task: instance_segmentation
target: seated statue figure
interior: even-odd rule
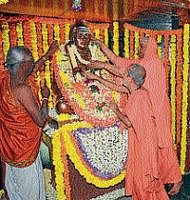
[[[58,96],[63,100],[62,104],[65,109],[61,109],[61,106],[57,107],[58,113],[65,113],[74,114],[79,121],[85,121],[92,125],[92,128],[86,128],[86,127],[72,131],[71,136],[80,150],[80,156],[85,164],[83,164],[92,170],[88,172],[94,174],[103,180],[114,178],[118,176],[124,171],[127,158],[128,144],[128,132],[126,128],[121,135],[121,133],[119,121],[117,117],[109,107],[109,102],[113,99],[119,102],[123,102],[125,98],[122,95],[114,93],[109,89],[102,85],[97,80],[89,80],[83,76],[83,71],[89,70],[94,73],[103,77],[108,77],[111,79],[113,76],[107,72],[97,69],[93,71],[86,66],[90,61],[95,60],[106,62],[109,62],[101,51],[99,45],[94,42],[91,38],[91,33],[88,27],[83,23],[76,23],[70,30],[70,40],[61,46],[60,50],[61,58],[58,63],[58,66],[55,70],[55,81],[57,86]]]

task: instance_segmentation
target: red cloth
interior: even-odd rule
[[[38,154],[41,140],[41,135],[40,130],[34,122],[31,117],[25,109],[14,97],[11,91],[10,84],[10,77],[8,71],[3,73],[2,81],[0,87],[0,155],[3,161],[11,165],[19,167],[24,167],[29,165],[33,163],[36,158]],[[34,84],[30,87],[33,88]]]
[[[148,93],[145,89],[138,89],[130,95],[127,102],[126,107],[125,113],[133,126],[129,128],[129,132],[128,139],[129,137],[128,158],[127,168],[126,183],[126,193],[132,195],[134,200],[167,200],[169,199],[164,189],[164,185],[160,176],[159,162],[158,161],[159,152],[156,123],[154,118],[152,106]]]

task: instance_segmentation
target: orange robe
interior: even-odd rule
[[[132,196],[133,200],[170,200],[164,188],[164,184],[160,176],[159,161],[158,163],[159,152],[157,132],[157,128],[155,120],[153,113],[153,109],[148,93],[145,89],[138,89],[133,93],[129,96],[127,104],[126,103],[125,113],[131,122],[132,126],[129,130],[128,138],[129,138],[128,156],[126,182],[126,193]]]
[[[146,76],[145,81],[143,85],[148,91],[153,108],[154,115],[156,119],[156,123],[158,128],[158,144],[161,150],[162,156],[159,156],[160,162],[160,167],[162,172],[162,176],[164,183],[177,183],[182,179],[180,170],[177,158],[175,149],[174,148],[172,135],[171,130],[171,109],[168,96],[168,92],[166,80],[166,73],[163,64],[162,60],[158,58],[157,49],[157,43],[153,38],[149,38],[148,43],[144,57],[140,59],[136,60],[131,60],[124,58],[118,57],[117,64],[122,73],[128,68],[131,63],[137,63],[141,65],[145,68],[146,72]]]
[[[10,84],[10,76],[7,71],[3,73],[2,81],[0,87],[0,156],[3,161],[11,165],[18,167],[23,167],[28,166],[34,162],[38,154],[41,140],[41,135],[40,130],[31,117],[25,109],[14,97],[11,91]]]

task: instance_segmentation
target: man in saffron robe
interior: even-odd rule
[[[157,138],[158,131],[156,121],[154,116],[153,107],[147,90],[144,88],[142,86],[145,79],[146,72],[144,68],[140,65],[136,64],[131,64],[129,68],[124,74],[121,87],[112,83],[95,75],[84,72],[88,78],[96,79],[107,86],[117,91],[126,93],[128,96],[128,100],[124,110],[121,112],[118,107],[115,103],[111,104],[111,108],[117,115],[120,120],[128,127],[129,133],[128,137],[129,139],[128,160],[127,164],[126,185],[126,195],[132,195],[132,200],[170,200],[165,190],[163,181],[159,165],[159,161],[160,151],[158,137]]]
[[[174,183],[173,188],[169,192],[170,195],[178,193],[179,189],[182,184],[182,179],[180,170],[177,158],[175,149],[174,148],[171,130],[171,110],[168,95],[166,73],[163,64],[162,60],[158,58],[157,49],[157,45],[156,41],[152,38],[144,38],[140,44],[139,53],[139,59],[135,61],[137,63],[141,65],[145,68],[146,72],[146,78],[143,87],[146,88],[149,94],[153,108],[155,118],[158,129],[158,143],[161,153],[159,159],[160,159],[159,166],[162,172],[161,175],[164,183]],[[115,54],[102,43],[99,40],[98,42],[102,51],[103,51],[113,64],[109,64],[95,61],[90,63],[88,67],[100,68],[100,67],[104,68],[118,76],[122,77],[122,75],[134,60],[132,60],[116,56]]]
[[[5,166],[5,190],[7,191],[9,200],[29,200],[34,199],[45,200],[44,180],[41,161],[39,154],[39,150],[41,141],[41,131],[40,127],[43,127],[48,117],[48,104],[49,90],[45,85],[41,87],[42,99],[42,105],[39,104],[38,97],[38,90],[33,80],[29,77],[33,71],[37,71],[38,69],[50,55],[54,53],[57,48],[57,43],[54,43],[50,48],[47,54],[40,59],[36,64],[30,51],[30,50],[22,46],[16,46],[9,49],[5,63],[8,69],[4,71],[0,87],[0,156]]]

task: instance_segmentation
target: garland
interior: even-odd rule
[[[0,5],[3,4],[5,4],[9,2],[9,0],[0,0]]]
[[[96,39],[100,39],[100,30],[99,29],[95,29],[95,37]]]
[[[171,48],[170,65],[171,66],[170,73],[170,78],[171,94],[170,93],[171,103],[172,119],[172,128],[173,138],[175,142],[176,132],[176,35],[172,35],[171,38],[170,45],[171,43]]]
[[[48,89],[49,87],[50,93],[49,99],[49,104],[48,104],[51,109],[53,106],[52,94],[51,85],[51,79],[50,75],[51,77],[50,68],[50,62],[48,59],[45,63],[45,78]],[[43,22],[42,27],[42,34],[43,42],[42,40],[43,44],[43,51],[46,52],[47,52],[49,44],[48,46],[48,31],[47,24],[44,24]]]
[[[65,171],[64,169],[64,165],[62,161],[61,154],[61,145],[60,138],[61,134],[60,129],[58,131],[54,132],[52,140],[53,152],[53,164],[55,167],[55,180],[56,184],[57,198],[59,200],[65,200],[67,199],[65,193],[65,184],[63,176]]]
[[[162,50],[161,46],[158,45],[158,55],[161,60],[162,57]],[[157,43],[160,44],[161,44],[162,40],[162,35],[157,35]]]
[[[187,123],[187,118],[188,112],[187,114],[188,106],[188,80],[189,74],[188,76],[189,70],[189,40],[190,26],[189,24],[185,24],[184,26],[183,39],[183,60],[184,58],[183,67],[183,78],[182,93],[183,91],[182,98],[182,126],[181,145],[181,150],[180,161],[182,173],[184,173],[185,169],[186,153],[187,148],[186,143],[187,131],[187,127],[188,121]]]
[[[66,41],[69,40],[70,26],[69,22],[68,24],[67,22],[65,25],[65,39]]]
[[[139,43],[139,32],[136,32],[136,30],[134,35],[135,37],[135,46],[134,59],[138,59],[138,55]]]
[[[10,24],[9,26],[11,31],[10,32],[10,42],[11,46],[16,46],[17,44],[17,37],[15,24]]]
[[[74,164],[76,169],[79,171],[82,176],[84,176],[87,182],[93,184],[97,187],[102,188],[107,188],[111,186],[113,186],[119,183],[124,179],[125,175],[125,174],[123,171],[121,174],[114,178],[110,179],[107,180],[107,179],[100,178],[92,174],[92,170],[90,170],[80,157],[78,152],[77,154],[77,151],[76,146],[73,141],[70,134],[71,134],[71,132],[80,128],[90,128],[92,127],[89,123],[85,122],[75,122],[71,124],[67,124],[63,126],[58,130],[59,134],[62,134],[64,141],[66,152],[69,156],[71,160]]]
[[[24,29],[23,33],[23,37],[25,46],[26,46],[31,49],[31,38],[32,38],[30,26],[30,22],[28,20],[27,22],[23,22],[23,31]]]
[[[179,149],[180,146],[181,132],[181,128],[182,108],[182,102],[181,104],[182,98],[182,35],[177,35],[177,73],[177,89],[176,87],[177,95],[177,104],[176,102],[177,110],[177,133],[176,142]]]
[[[9,34],[10,31],[9,26],[7,22],[6,22],[2,24],[2,34],[3,46],[4,58],[8,57],[7,56],[7,53],[10,47],[10,43]]]
[[[105,28],[104,31],[104,42],[107,47],[109,43],[108,32],[108,28]]]
[[[117,22],[113,22],[113,42],[114,42],[113,46],[113,50],[116,55],[119,55],[119,23]]]
[[[23,33],[22,22],[18,22],[20,23],[17,23],[16,27],[17,37],[17,45],[20,46],[24,46],[23,35]]]
[[[129,30],[127,29],[125,29],[124,34],[124,47],[125,57],[128,58],[130,57],[129,50]]]
[[[2,33],[0,30],[0,61],[4,60],[3,59],[3,50],[2,46],[4,45],[2,45],[3,43],[2,37]],[[3,66],[1,61],[0,63],[0,74],[1,74],[3,70]]]

